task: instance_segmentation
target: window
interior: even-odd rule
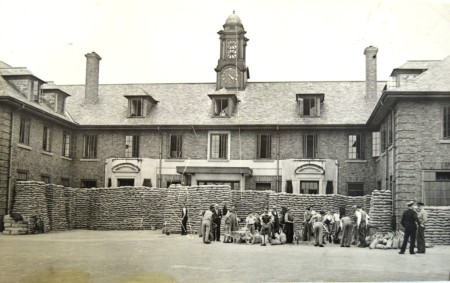
[[[229,109],[229,99],[227,98],[216,98],[215,101],[215,105],[214,116],[230,116]]]
[[[228,134],[211,134],[211,140],[210,153],[211,151],[210,158],[213,159],[227,159],[228,157]]]
[[[327,181],[326,190],[326,194],[333,194],[334,192],[334,190],[333,181]]]
[[[378,179],[377,184],[376,186],[377,190],[381,190],[382,188],[382,182],[383,181],[379,180]]]
[[[170,135],[170,158],[181,158],[182,156],[182,135]]]
[[[240,190],[240,182],[238,181],[197,181],[197,184],[200,185],[226,185],[230,186],[231,190]],[[173,182],[172,183],[173,185]]]
[[[261,191],[270,190],[271,190],[271,183],[265,183],[257,182],[255,185],[255,190]]]
[[[47,152],[50,152],[51,150],[51,130],[49,127],[45,126],[43,128],[43,138],[42,149]]]
[[[93,188],[97,187],[97,181],[95,180],[90,180],[84,179],[86,180],[81,180],[81,188]]]
[[[30,120],[22,117],[20,121],[19,143],[26,145],[29,145],[30,143]]]
[[[314,98],[304,98],[303,101],[303,115],[306,116],[315,116],[317,115],[316,106],[316,99]]]
[[[450,172],[436,172],[436,181],[445,182],[450,182]]]
[[[380,147],[382,152],[384,152],[386,148],[386,128],[385,123],[382,123],[381,127],[380,128]]]
[[[349,135],[348,155],[348,158],[351,159],[363,159],[363,153],[362,138],[360,134],[355,134],[357,135]]]
[[[64,114],[65,103],[65,99],[64,95],[60,94],[57,94],[56,97],[57,101],[56,104],[56,112],[62,114]]]
[[[17,176],[16,181],[27,181],[28,179],[28,171],[24,170],[17,170]]]
[[[97,156],[97,135],[84,135],[84,139],[83,158],[96,158]]]
[[[393,114],[389,114],[387,118],[387,142],[388,146],[392,145],[393,135],[392,115]]]
[[[300,193],[303,194],[318,194],[319,192],[319,181],[301,181],[300,184]]]
[[[73,156],[71,154],[71,134],[67,132],[64,131],[63,134],[62,152],[62,156],[69,157]]]
[[[61,178],[61,185],[65,187],[70,187],[70,179],[68,178]]]
[[[446,106],[444,107],[443,116],[443,138],[446,139],[450,139],[450,106]]]
[[[376,157],[380,156],[381,152],[380,136],[380,132],[373,132],[372,135],[372,157]]]
[[[134,186],[134,181],[136,180],[132,179],[117,179],[118,183],[118,187],[127,186]]]
[[[364,194],[364,184],[362,183],[348,183],[348,196],[363,196]]]
[[[50,184],[51,180],[50,176],[48,175],[43,174],[42,176],[41,174],[41,181],[47,184]]]
[[[286,183],[286,193],[292,194],[293,192],[293,187],[292,182],[291,180],[287,180]]]
[[[314,134],[307,134],[303,135],[303,154],[304,158],[316,158],[317,156],[317,136]]]
[[[271,135],[258,135],[257,138],[257,158],[271,158],[271,149],[272,145],[271,140]]]
[[[143,182],[143,186],[148,187],[152,187],[152,183],[151,179],[144,179]]]
[[[299,114],[303,116],[317,117],[321,115],[321,105],[324,100],[324,94],[320,94],[320,93],[313,94],[309,93],[310,94],[296,94],[296,100],[298,107]]]
[[[110,178],[108,178],[107,186],[108,188],[112,187],[112,179]]]
[[[140,137],[137,135],[134,135],[130,136],[126,136],[125,155],[125,157],[129,158],[132,157],[139,157],[139,155]]]
[[[130,116],[133,117],[143,117],[143,99],[141,98],[136,98],[134,99],[130,99]]]

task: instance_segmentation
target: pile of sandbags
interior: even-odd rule
[[[31,181],[18,181],[14,189],[15,191],[15,196],[12,211],[14,213],[18,213],[23,216],[24,220],[28,220],[31,216],[35,216],[42,220],[44,227],[44,231],[47,232],[51,230],[49,214],[48,213],[47,201],[45,183],[41,182]]]
[[[260,215],[264,212],[264,208],[269,206],[269,196],[274,192],[268,191],[257,191],[253,190],[241,191],[237,191],[233,190],[231,196],[232,197],[231,204],[236,206],[237,213],[237,217],[241,219],[240,225],[241,227],[245,226],[245,220],[247,216],[251,213],[256,213]],[[270,210],[273,207],[269,207]]]
[[[370,205],[369,215],[370,215],[369,225],[373,226],[377,228],[379,232],[388,232],[392,231],[391,223],[392,219],[392,192],[388,190],[374,190],[372,194]]]
[[[367,243],[370,243],[369,246],[370,249],[398,249],[401,247],[404,235],[403,231],[399,231],[395,233],[391,232],[384,233],[380,232],[375,233],[374,235],[366,238]]]
[[[65,188],[62,186],[51,184],[45,184],[45,192],[47,208],[49,219],[50,229],[53,231],[63,231],[68,229],[67,216],[66,212],[66,207]]]
[[[89,224],[91,220],[90,215],[91,215],[90,210],[91,196],[95,194],[89,194],[90,189],[83,188],[79,189],[75,189],[75,195],[74,202],[76,214],[73,216],[74,224],[74,228],[79,229],[87,229],[91,226]]]
[[[424,208],[428,215],[428,220],[425,226],[425,237],[426,241],[435,244],[441,244],[450,245],[450,206],[442,207],[436,206],[432,207],[428,206]]]
[[[28,233],[28,224],[25,220],[24,222],[21,216],[17,214],[17,216],[20,216],[19,219],[14,220],[10,215],[5,215],[3,219],[4,223],[4,228],[3,235],[24,235]]]

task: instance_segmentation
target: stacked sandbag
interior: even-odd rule
[[[391,223],[392,221],[392,192],[388,190],[373,190],[372,194],[369,213],[370,217],[369,224],[377,228],[379,232],[388,232],[392,231]]]
[[[4,228],[3,235],[24,235],[28,233],[28,224],[26,221],[20,220],[15,220],[9,215],[5,215],[3,219],[4,224]]]
[[[25,220],[27,220],[30,224],[29,218],[32,216],[37,216],[43,222],[44,226],[44,231],[47,232],[51,231],[50,225],[50,221],[47,208],[47,201],[46,194],[45,183],[41,182],[31,181],[18,181],[15,187],[14,200],[12,212],[21,214]]]
[[[91,218],[90,205],[91,201],[89,192],[91,189],[84,188],[74,189],[74,197],[75,213],[73,217],[74,223],[74,229],[87,229],[90,227],[89,223],[91,222]]]
[[[167,193],[167,189],[163,188],[145,188],[142,193],[144,223],[143,228],[148,230],[151,229],[162,229],[163,224],[164,220],[164,215],[165,205]]]
[[[50,226],[51,231],[63,231],[68,229],[67,217],[66,212],[66,196],[64,192],[65,188],[62,186],[51,184],[46,184],[45,187],[46,200]]]
[[[245,226],[245,220],[247,216],[251,213],[256,213],[260,216],[264,211],[264,207],[269,207],[269,211],[271,208],[269,199],[272,191],[258,191],[252,190],[242,191],[238,191],[232,190],[232,205],[236,205],[237,217],[242,220],[239,224],[240,228],[241,227]]]
[[[73,188],[65,188],[63,192],[64,192],[64,197],[65,201],[64,202],[65,210],[65,214],[67,222],[67,229],[71,230],[72,229],[77,229],[76,225],[75,216],[77,215],[76,204],[76,198],[77,190]]]
[[[428,206],[424,208],[428,216],[428,220],[425,226],[425,238],[427,243],[450,245],[450,206]]]

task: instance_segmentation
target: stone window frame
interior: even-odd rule
[[[226,161],[230,160],[231,148],[231,132],[229,131],[209,131],[208,134],[208,160],[215,161]],[[222,143],[224,142],[223,137],[227,136],[226,137],[226,145],[222,145],[219,144],[219,150],[220,150],[221,145],[223,150],[221,151],[226,150],[225,154],[223,154],[223,157],[220,157],[220,151],[219,153],[219,157],[214,157],[212,156],[213,152],[213,136],[217,136],[218,134],[220,137],[219,143]]]
[[[347,156],[349,160],[364,160],[364,139],[363,134],[359,133],[351,133],[349,134],[348,135],[348,154]],[[356,147],[354,145],[357,141],[358,143],[358,138],[359,136],[359,147],[358,144],[355,150],[352,150]],[[357,138],[355,140],[351,139],[353,137]]]
[[[130,117],[144,117],[144,99],[140,97],[136,97],[138,98],[130,98],[129,101],[129,113]]]
[[[257,137],[257,147],[256,158],[259,159],[272,159],[272,135],[270,134],[258,134]],[[266,141],[265,150],[265,154],[261,154],[264,152],[262,152],[263,148],[261,143],[262,141],[262,137],[265,136],[267,137]]]
[[[126,135],[125,138],[125,157],[128,158],[137,158],[139,157],[140,149],[140,136],[138,135]]]
[[[24,145],[28,146],[30,145],[31,127],[31,119],[28,117],[21,116],[20,120],[19,131],[19,143]]]
[[[45,152],[51,152],[52,150],[52,127],[47,125],[44,125],[43,127],[42,146],[42,150]]]
[[[303,158],[308,159],[315,159],[317,158],[318,146],[318,136],[317,134],[307,133],[305,134],[303,134],[303,141],[302,145],[303,151]],[[311,142],[308,142],[308,137],[309,137],[312,136],[312,143],[311,145]],[[312,157],[308,154],[311,150],[309,150],[312,145]]]
[[[300,116],[307,117],[320,117],[323,109],[324,94],[318,93],[314,93],[312,94],[296,94],[296,100],[298,107],[298,112]]]
[[[18,169],[17,172],[17,176],[16,181],[28,181],[29,173],[29,171],[27,170]]]
[[[168,148],[168,154],[169,158],[177,159],[178,158],[182,158],[183,154],[183,135],[181,134],[171,134],[169,135]]]
[[[348,182],[347,185],[347,196],[364,196],[364,183],[362,182]],[[357,193],[355,194],[349,195],[350,191]],[[355,186],[355,188],[350,188],[351,186]],[[358,186],[362,186],[360,188],[356,187]]]

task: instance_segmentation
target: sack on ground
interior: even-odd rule
[[[282,244],[286,243],[287,239],[286,238],[286,234],[283,232],[281,232],[280,235],[280,241]]]
[[[373,238],[369,246],[370,249],[375,249],[376,245],[379,243],[379,239],[378,238],[374,238],[374,240]]]

